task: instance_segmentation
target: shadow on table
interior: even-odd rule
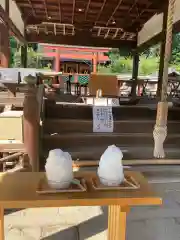
[[[24,210],[22,209],[5,209],[4,211],[4,215],[6,215],[14,213],[20,211]]]
[[[104,231],[107,229],[107,222],[108,218],[107,215],[107,207],[102,207],[101,210],[102,210],[102,214],[99,215],[81,223],[75,227],[76,226],[71,227],[51,235],[47,237],[42,238],[42,240],[66,240],[83,240],[87,239]],[[76,233],[75,231],[76,228]]]

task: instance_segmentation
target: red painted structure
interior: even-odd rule
[[[59,72],[61,69],[61,65],[64,61],[69,60],[72,62],[76,60],[76,63],[79,59],[79,61],[83,60],[92,62],[93,69],[93,72],[96,72],[98,63],[104,63],[108,61],[110,61],[109,60],[108,56],[105,56],[104,53],[107,53],[111,50],[108,48],[97,48],[68,46],[61,45],[57,45],[41,44],[42,52],[43,56],[48,58],[53,58],[54,60],[54,70]],[[64,72],[68,71],[64,68]]]
[[[2,20],[0,17],[0,67],[5,67],[5,68],[9,67],[10,56],[9,39],[9,33],[8,29],[6,25]]]

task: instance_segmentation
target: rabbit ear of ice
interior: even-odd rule
[[[120,157],[121,155],[121,161],[123,157],[123,154],[119,147],[116,146],[116,145],[112,145],[107,148],[111,151],[111,152],[119,154]]]
[[[121,150],[119,150],[121,149],[117,147],[114,145],[110,145],[112,146],[108,146],[108,147],[102,155],[100,159],[99,165],[100,164],[105,161],[107,163],[109,162],[110,163],[118,161],[119,162],[120,160],[120,163],[123,157],[123,154]]]
[[[70,154],[68,152],[64,152],[64,155],[67,159],[68,160],[72,162],[72,158]]]
[[[71,155],[67,152],[64,152],[60,149],[54,149],[49,151],[49,155],[46,162],[47,164],[53,166],[51,167],[55,166],[60,165],[65,167],[71,165],[72,165],[72,159]]]
[[[48,158],[61,157],[59,156],[63,155],[63,151],[60,149],[54,149],[49,151],[49,155]]]

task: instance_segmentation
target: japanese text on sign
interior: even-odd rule
[[[112,107],[110,106],[93,106],[93,132],[113,132],[113,126],[114,128],[113,120]]]

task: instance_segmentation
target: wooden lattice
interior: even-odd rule
[[[107,0],[90,0],[86,1],[72,0],[63,1],[59,0],[55,0],[51,1],[47,0],[15,0],[20,10],[21,10],[23,19],[26,20],[26,25],[37,24],[49,21],[53,23],[70,24],[74,25],[89,26],[114,27],[113,28],[121,29],[122,28],[124,32],[135,32],[142,27],[145,22],[149,19],[156,13],[162,11],[163,7],[165,1],[155,0],[130,0],[126,1],[122,0],[117,1]]]

